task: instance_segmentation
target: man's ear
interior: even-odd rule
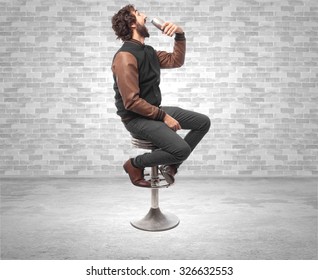
[[[137,23],[132,23],[131,26],[131,28],[135,29],[137,25],[135,24]]]

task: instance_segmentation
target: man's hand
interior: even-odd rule
[[[171,117],[170,115],[166,114],[163,121],[164,121],[165,124],[171,129],[175,131],[180,130],[181,128],[181,127],[178,121]]]
[[[162,28],[161,28],[164,34],[165,34],[171,37],[176,33],[183,33],[183,32],[182,28],[178,26],[171,22],[165,22],[164,24],[163,22]]]

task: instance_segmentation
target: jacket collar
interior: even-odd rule
[[[130,39],[132,40],[126,41],[124,42],[129,42],[140,46],[143,47],[146,45],[144,44],[143,44],[139,41],[134,39]]]

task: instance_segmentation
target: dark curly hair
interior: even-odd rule
[[[136,23],[136,18],[134,14],[131,13],[136,10],[135,9],[134,5],[129,4],[119,10],[112,18],[112,27],[115,32],[116,36],[117,34],[117,39],[120,39],[124,41],[130,40],[132,37],[132,32],[131,25],[135,23]]]

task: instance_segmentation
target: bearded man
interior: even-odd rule
[[[145,38],[150,37],[146,24],[147,16],[139,11],[132,5],[127,5],[119,10],[112,18],[112,27],[118,39],[123,40],[123,44],[113,57],[112,68],[114,81],[115,101],[117,112],[126,128],[130,133],[138,138],[150,141],[159,148],[149,153],[145,153],[129,159],[124,163],[123,167],[134,185],[142,187],[151,187],[150,182],[144,179],[144,168],[160,165],[159,170],[169,184],[174,183],[176,174],[180,166],[188,157],[210,128],[210,119],[205,115],[173,106],[161,106],[160,73],[160,68],[175,68],[180,67],[184,64],[186,47],[186,39],[182,28],[171,22],[164,22],[161,28],[163,34],[174,38],[173,52],[157,51],[152,47],[145,44]],[[175,132],[181,129],[190,130],[184,138]]]

